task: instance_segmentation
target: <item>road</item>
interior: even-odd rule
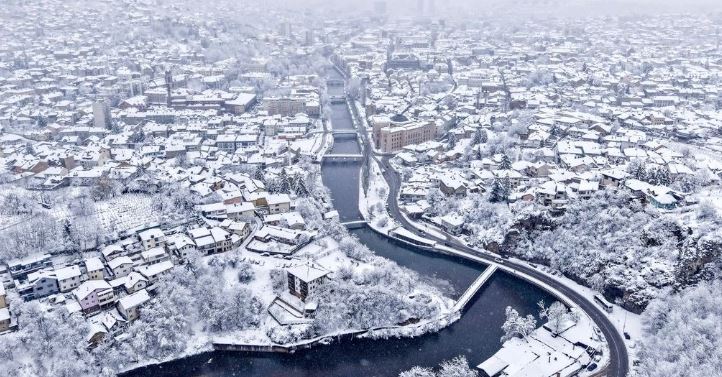
[[[485,253],[468,246],[451,237],[446,240],[418,230],[401,213],[397,200],[401,182],[399,174],[394,170],[389,162],[390,157],[379,158],[384,177],[389,185],[388,208],[392,217],[408,230],[420,236],[463,251],[474,255],[489,262],[509,267],[517,271],[537,279],[559,291],[575,303],[590,316],[605,337],[609,346],[609,352],[610,362],[605,368],[597,372],[594,376],[625,377],[628,373],[629,360],[624,340],[607,316],[600,307],[572,289],[534,268],[507,260],[490,257]]]

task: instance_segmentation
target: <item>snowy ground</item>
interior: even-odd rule
[[[240,286],[247,288],[262,300],[264,309],[260,326],[252,329],[237,331],[228,334],[211,336],[204,333],[199,329],[195,338],[190,343],[189,352],[202,352],[209,349],[213,342],[230,344],[263,345],[271,345],[276,344],[267,335],[270,329],[281,326],[270,315],[266,310],[276,297],[270,276],[273,269],[281,269],[305,263],[310,260],[319,265],[331,271],[336,271],[342,268],[352,268],[358,270],[378,268],[380,256],[366,263],[351,259],[338,249],[338,244],[330,238],[325,238],[314,241],[297,252],[291,260],[272,256],[265,256],[242,249],[234,251],[242,255],[241,260],[250,263],[254,272],[254,279],[247,283],[238,283],[238,270],[231,268],[226,268],[222,274],[229,287]],[[432,304],[440,308],[440,316],[413,325],[403,326],[391,326],[385,329],[371,332],[368,336],[413,336],[436,330],[449,324],[456,320],[451,310],[454,304],[452,299],[440,296],[432,296]],[[340,335],[346,333],[355,333],[368,329],[349,329],[333,334],[322,334],[315,338],[295,343],[281,344],[287,346],[303,344],[331,336]]]
[[[625,342],[629,354],[630,366],[636,358],[636,341],[642,337],[642,330],[641,315],[627,311],[615,304],[612,313],[605,313],[625,340]],[[538,269],[548,273],[547,275],[564,284],[586,298],[589,302],[594,302],[594,296],[599,293],[590,288],[581,285],[572,280],[552,271],[548,267],[542,266],[537,266]],[[527,262],[514,258],[510,258],[516,263],[529,265]],[[628,341],[624,336],[625,332],[631,337]]]
[[[373,228],[382,233],[387,234],[389,230],[398,227],[399,224],[389,215],[386,205],[389,193],[389,187],[381,172],[378,162],[372,159],[369,165],[369,183],[368,192],[364,192],[362,185],[359,185],[359,209],[362,215],[369,223]]]
[[[584,348],[574,345],[581,343],[595,349],[603,348],[605,343],[603,337],[593,332],[594,324],[588,317],[582,316],[578,322],[567,321],[558,335],[554,335],[547,327],[541,327],[537,329],[524,339],[514,338],[506,341],[497,353],[478,367],[494,375],[502,366],[506,374],[518,376],[551,376],[557,373],[564,375],[574,373],[592,362],[592,359]],[[580,371],[579,376],[589,375],[594,372]],[[599,362],[603,360],[593,360]]]
[[[144,226],[161,220],[160,213],[153,209],[153,198],[147,195],[137,194],[123,194],[105,201],[95,202],[95,209],[93,215],[96,221],[94,222],[106,232],[119,232],[129,230],[140,226]],[[75,217],[69,210],[67,206],[61,205],[56,205],[50,210],[53,217],[62,222],[66,219],[71,219]]]

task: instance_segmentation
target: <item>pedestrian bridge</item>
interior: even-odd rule
[[[333,95],[329,97],[329,100],[331,104],[342,104],[346,102],[346,98],[345,95]]]
[[[326,154],[322,157],[323,162],[347,162],[362,161],[364,156],[361,154]]]
[[[332,133],[334,137],[334,139],[354,139],[358,138],[358,134],[356,130],[334,130]]]
[[[357,134],[357,130],[353,129],[335,129],[331,132],[335,135],[355,135]]]
[[[344,85],[344,81],[339,79],[328,79],[326,82],[327,86],[332,87],[343,87]]]
[[[457,301],[453,308],[454,312],[463,310],[466,305],[468,304],[471,299],[491,277],[499,267],[495,264],[490,264],[484,271],[471,285],[462,295]]]
[[[343,225],[348,229],[354,229],[361,228],[365,227],[368,223],[368,221],[364,220],[359,220],[357,221],[349,221],[341,223]]]

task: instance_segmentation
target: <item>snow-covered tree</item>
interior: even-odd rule
[[[651,377],[688,376],[692,374],[711,376],[719,375],[722,370],[722,357],[719,351],[722,347],[722,284],[719,279],[683,290],[678,293],[663,296],[651,302],[642,317],[643,327],[643,335],[638,341],[640,346],[638,355],[640,364],[636,371],[643,377]]]
[[[503,178],[501,179],[495,179],[493,182],[489,197],[489,202],[496,203],[505,202],[508,200],[510,193],[510,185],[507,178]]]
[[[425,368],[417,366],[410,369],[399,374],[399,377],[478,377],[478,372],[470,367],[465,356],[462,355],[450,360],[442,362],[437,372],[430,368]]]
[[[503,170],[507,170],[511,169],[512,165],[511,161],[508,155],[507,154],[503,154],[499,165],[499,169]]]
[[[445,204],[447,200],[446,196],[443,193],[440,189],[436,188],[432,188],[427,192],[426,199],[430,206],[428,211],[433,215],[437,215],[442,214],[445,209]]]
[[[556,301],[548,307],[545,306],[543,301],[539,301],[538,305],[540,309],[539,317],[547,321],[547,326],[549,327],[553,334],[558,334],[565,329],[565,325],[570,322],[575,323],[578,319],[575,313],[568,310],[566,306],[560,302]]]
[[[517,311],[510,306],[505,309],[506,320],[502,326],[502,330],[504,331],[504,335],[501,339],[501,343],[516,337],[524,339],[536,329],[536,320],[532,315],[528,315],[525,317],[521,316]]]
[[[455,133],[451,132],[449,132],[447,141],[449,150],[450,149],[453,149],[456,145],[457,142]]]

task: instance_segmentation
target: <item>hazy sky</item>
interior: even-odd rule
[[[481,13],[492,11],[518,12],[523,13],[535,12],[543,13],[550,11],[569,13],[586,13],[590,14],[668,12],[690,12],[701,11],[707,13],[722,12],[722,0],[422,0],[425,4],[426,15],[456,15],[460,14],[473,17],[476,12]],[[371,11],[376,0],[263,0],[264,4],[275,7],[283,7],[342,10],[349,12],[361,13]],[[418,13],[418,5],[420,0],[385,0],[389,13],[401,16],[407,15],[411,16]],[[434,3],[434,14],[428,10],[430,1]]]

